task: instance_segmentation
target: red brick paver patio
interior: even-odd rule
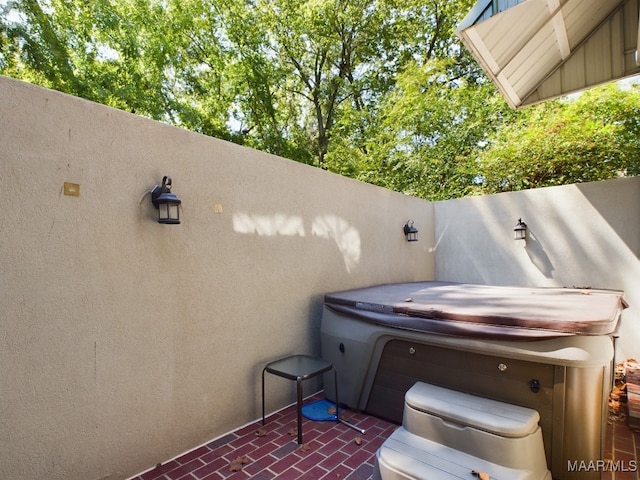
[[[605,460],[611,460],[611,470],[617,469],[617,471],[608,471],[602,474],[602,480],[640,480],[640,432],[632,430],[628,427],[625,420],[612,420],[607,427],[607,436],[604,455]]]
[[[254,479],[258,480],[279,479],[297,479],[320,480],[336,479],[353,480],[366,480],[372,477],[375,452],[398,425],[371,416],[341,409],[341,417],[346,421],[366,431],[364,435],[342,423],[313,421],[303,418],[303,447],[297,444],[295,404],[267,417],[265,428],[258,421],[226,435],[149,471],[136,476],[134,480],[183,480]],[[230,466],[241,464],[242,470],[232,471]],[[262,436],[258,433],[261,427],[267,433]],[[315,399],[311,397],[305,404]]]
[[[263,425],[258,421],[226,435],[153,469],[135,476],[132,480],[185,480],[252,479],[259,480],[282,479],[328,480],[332,479],[351,480],[368,480],[372,478],[375,452],[398,425],[371,416],[346,410],[341,411],[342,418],[355,426],[367,430],[364,435],[345,425],[332,422],[319,422],[303,419],[304,448],[297,444],[295,404],[267,417],[264,436],[260,436],[258,432]],[[608,471],[602,474],[602,480],[640,480],[637,463],[640,458],[640,434],[629,429],[622,419],[608,425],[604,460],[612,460],[611,465],[619,467],[616,472]],[[242,466],[239,471],[231,471],[232,464]],[[305,403],[315,400],[311,397]]]

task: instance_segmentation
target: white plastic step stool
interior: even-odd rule
[[[538,412],[531,409],[467,394],[418,381],[406,394],[403,419],[403,425],[388,438],[377,452],[374,479],[379,480],[414,479],[444,480],[477,478],[471,473],[475,470],[489,473],[491,480],[551,480],[551,475],[547,467]]]

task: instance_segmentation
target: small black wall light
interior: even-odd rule
[[[418,241],[418,230],[413,226],[414,224],[413,220],[408,220],[405,224],[403,228],[404,234],[406,238],[407,241],[410,242]]]
[[[514,229],[514,239],[517,240],[526,240],[527,232],[527,226],[525,222],[524,223],[520,217]]]
[[[156,185],[151,192],[151,200],[156,209],[158,209],[158,223],[165,224],[180,224],[180,215],[179,213],[181,201],[176,195],[171,192],[172,181],[171,177],[164,176],[162,180],[162,185]]]

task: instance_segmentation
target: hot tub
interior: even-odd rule
[[[534,409],[539,412],[548,466],[555,479],[599,478],[599,472],[574,471],[576,463],[603,460],[604,439],[614,351],[611,338],[625,304],[622,292],[587,289],[503,287],[439,282],[420,282],[376,286],[326,295],[321,326],[322,357],[334,363],[337,370],[340,401],[351,408],[401,423],[405,392],[414,384],[420,381]],[[328,399],[334,399],[333,382],[324,382]]]

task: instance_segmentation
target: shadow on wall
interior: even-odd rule
[[[554,267],[548,255],[546,254],[544,249],[540,242],[538,241],[534,232],[529,230],[527,239],[525,249],[532,263],[546,278],[551,279],[554,277]]]
[[[640,253],[640,223],[634,220],[629,222],[630,218],[634,218],[633,212],[640,203],[640,190],[637,177],[628,177],[602,182],[589,183],[576,185],[577,190],[582,194],[584,199],[599,213],[601,218],[605,220],[607,225],[615,232],[620,240],[638,257]],[[602,189],[603,183],[608,188]]]
[[[331,214],[327,214],[314,217],[308,230],[312,236],[335,242],[342,255],[345,267],[349,273],[356,267],[360,260],[361,254],[361,240],[359,231],[342,218]],[[232,218],[234,232],[245,234],[250,234],[262,236],[295,236],[306,237],[307,229],[301,216],[282,214],[257,214],[235,213]]]
[[[613,288],[630,290],[625,280],[633,270],[639,268],[638,255],[640,248],[640,223],[629,220],[635,217],[632,212],[640,202],[640,190],[637,177],[604,182],[548,188],[443,202],[436,205],[436,237],[438,241],[436,267],[438,279],[475,283],[514,285],[552,286],[590,285],[600,288]],[[529,229],[526,244],[513,242],[513,222],[520,217],[527,222]]]

